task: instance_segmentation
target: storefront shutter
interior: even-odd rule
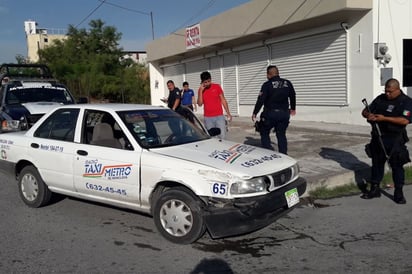
[[[174,85],[180,89],[183,81],[184,67],[184,66],[180,64],[177,65],[169,66],[163,68],[165,84],[166,90],[167,88],[166,84],[168,80],[171,80],[176,84]],[[167,90],[165,94],[169,94]]]
[[[204,71],[208,71],[209,69],[209,63],[207,59],[202,59],[200,60],[193,61],[191,62],[185,63],[186,69],[186,74],[185,79],[189,84],[189,85],[196,93],[200,83],[200,74]],[[212,81],[214,81],[214,77],[212,74]]]
[[[266,74],[266,69],[268,65],[269,56],[267,47],[261,47],[252,49],[239,52],[239,97],[241,104],[255,104],[258,95],[261,87],[264,82],[267,81]]]
[[[238,104],[237,87],[237,77],[236,73],[237,59],[235,54],[228,54],[223,56],[222,83],[222,87],[224,91],[225,97],[228,103],[230,111],[232,115],[238,115],[239,113],[238,107],[239,103]]]
[[[298,105],[344,106],[348,104],[347,87],[346,46],[346,33],[343,31],[333,31],[311,36],[275,43],[271,45],[271,63],[277,65],[280,71],[280,76],[289,79],[294,86],[296,92]]]

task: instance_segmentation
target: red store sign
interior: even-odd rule
[[[196,48],[201,46],[200,29],[200,24],[197,24],[190,27],[186,28],[186,33],[185,37],[186,45],[186,49],[191,49]]]

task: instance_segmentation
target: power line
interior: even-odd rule
[[[121,6],[117,4],[112,3],[104,0],[98,0],[100,1],[108,5],[109,5],[125,10],[132,12],[141,14],[146,15],[150,15],[151,13],[143,11],[136,10]]]
[[[122,6],[121,6],[117,4],[112,3],[105,0],[98,0],[105,4],[113,6],[117,8],[132,12],[136,13],[150,16],[151,22],[152,38],[154,41],[154,30],[153,17],[153,13],[151,12],[146,12],[133,9]]]
[[[213,6],[216,1],[217,0],[210,0],[206,6],[201,8],[200,10],[187,20],[176,29],[171,33],[173,33],[177,32],[180,29],[187,26],[190,22],[197,17],[198,17],[207,10]]]
[[[78,24],[74,27],[76,28],[89,18],[92,14],[98,10],[105,2],[105,0],[98,0],[102,2],[93,10]]]

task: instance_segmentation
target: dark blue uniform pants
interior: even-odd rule
[[[283,110],[272,110],[270,111],[264,111],[261,116],[263,123],[262,129],[260,131],[261,139],[261,143],[262,147],[273,150],[274,148],[271,146],[270,133],[273,127],[276,134],[278,146],[278,150],[280,153],[287,154],[287,142],[286,131],[289,124],[290,116],[289,111]]]
[[[407,152],[406,148],[399,137],[397,136],[388,137],[382,136],[382,140],[384,144],[386,151],[390,156],[389,164],[392,170],[392,177],[395,187],[396,188],[400,188],[404,185],[404,181],[405,177],[403,165],[409,161],[409,156]],[[382,149],[382,145],[379,140],[377,136],[373,136],[371,144],[372,152],[371,183],[378,185],[382,181],[384,174],[384,170],[385,164],[387,160]]]

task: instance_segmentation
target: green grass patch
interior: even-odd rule
[[[354,183],[349,183],[347,184],[331,188],[327,188],[326,186],[319,187],[309,192],[309,196],[313,199],[329,199],[339,197],[355,195],[362,193],[358,186]],[[381,183],[381,187],[384,188],[388,186],[393,186],[392,175],[390,171],[385,173],[384,177]],[[409,167],[405,167],[405,184],[412,184],[412,166],[407,166]]]

